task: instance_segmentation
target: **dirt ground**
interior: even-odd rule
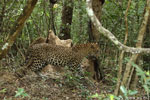
[[[64,76],[63,78],[59,79],[46,78],[42,78],[34,74],[30,75],[27,75],[22,78],[15,77],[14,74],[15,73],[5,72],[0,72],[0,100],[86,100],[86,99],[88,100],[90,96],[96,93],[100,93],[102,89],[100,83],[94,82],[93,82],[87,78],[77,79],[72,79],[72,77]],[[26,93],[29,95],[24,97],[23,96],[21,93],[18,97],[15,97],[16,94],[18,90],[18,88],[20,88],[24,89],[24,93]]]
[[[103,81],[97,82],[93,80],[88,77],[77,77],[67,72],[66,71],[64,75],[59,74],[57,78],[54,72],[53,77],[51,76],[43,77],[45,78],[40,77],[33,73],[31,73],[21,78],[17,77],[13,70],[14,69],[13,66],[17,63],[13,61],[12,60],[9,64],[4,61],[3,62],[3,66],[7,69],[0,69],[0,100],[99,100],[91,98],[92,95],[97,94],[95,93],[102,95],[100,96],[106,98],[109,94],[113,94],[113,92],[115,88],[115,75],[111,68],[109,69],[103,69],[103,70],[105,73]],[[145,94],[146,94],[141,87],[138,87],[138,94],[141,98],[141,92],[143,96]],[[133,100],[137,100],[135,99],[130,99]],[[148,100],[146,99],[141,99],[144,100]],[[10,68],[7,68],[5,67],[9,67]]]

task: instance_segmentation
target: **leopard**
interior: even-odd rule
[[[96,43],[79,44],[72,46],[74,47],[66,47],[58,45],[56,45],[45,43],[39,43],[41,44],[36,44],[29,48],[26,61],[26,69],[34,72],[39,75],[40,71],[47,65],[50,64],[55,66],[62,67],[68,66],[71,70],[72,71],[79,68],[82,61],[85,57],[93,56],[97,57],[98,54],[99,56],[99,50],[100,52],[99,45]]]

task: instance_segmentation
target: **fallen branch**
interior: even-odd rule
[[[118,39],[108,30],[102,26],[100,22],[95,15],[92,8],[92,0],[86,0],[87,8],[86,7],[87,11],[87,12],[92,22],[100,33],[101,33],[113,42],[119,49],[124,51],[125,52],[129,52],[134,54],[143,53],[150,53],[150,48],[142,48],[140,47],[136,48],[127,46],[118,41]],[[150,7],[150,3],[149,1],[147,5],[146,9],[147,7],[146,11],[145,16],[149,16]],[[141,24],[145,25],[146,23],[146,21],[142,21],[144,22]]]

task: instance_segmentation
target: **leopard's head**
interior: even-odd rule
[[[88,49],[87,47],[88,51],[88,56],[92,56],[97,57],[99,56],[100,50],[98,43],[91,43],[87,44]]]
[[[76,45],[72,47],[72,50],[81,54],[82,55],[92,56],[97,57],[99,56],[100,49],[98,43],[85,43],[87,44],[82,44]]]

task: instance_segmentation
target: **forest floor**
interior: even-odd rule
[[[46,78],[45,79],[37,76],[38,75],[33,74],[31,75],[27,75],[22,78],[20,78],[16,77],[13,73],[7,72],[0,72],[0,100],[91,100],[90,96],[94,95],[96,93],[102,93],[102,91],[108,90],[110,91],[110,88],[111,87],[102,85],[102,83],[93,82],[87,78],[78,79],[70,76],[64,76],[64,77],[60,79]],[[108,87],[109,89],[107,89]],[[95,100],[97,100],[96,98]]]
[[[102,96],[106,97],[105,93],[106,94],[112,93],[115,87],[113,83],[109,78],[107,82],[101,82],[103,81],[98,82],[90,78],[86,77],[78,77],[73,75],[68,72],[64,72],[66,73],[63,75],[60,74],[61,77],[57,77],[56,78],[54,73],[53,75],[54,77],[50,77],[42,78],[38,76],[34,73],[30,73],[29,75],[25,75],[25,76],[21,78],[17,76],[16,77],[15,71],[18,69],[15,69],[22,66],[19,66],[22,60],[22,59],[10,57],[11,56],[7,56],[6,58],[0,61],[0,100],[92,100],[99,100],[97,99],[92,99],[91,96],[96,94],[103,94]]]
[[[72,74],[68,73],[68,72],[64,75],[60,77],[49,77],[43,78],[38,76],[34,73],[28,74],[30,75],[25,75],[24,77],[20,78],[14,74],[13,68],[14,70],[13,66],[17,63],[13,61],[11,63],[8,61],[3,61],[1,65],[5,66],[5,68],[7,69],[0,69],[0,100],[104,100],[102,99],[97,99],[91,98],[94,96],[93,95],[102,97],[106,98],[106,95],[113,94],[113,92],[115,88],[116,81],[115,75],[111,68],[103,69],[104,73],[105,71],[105,76],[103,80],[103,83],[102,81],[98,82],[88,77],[73,76]],[[141,93],[144,94],[145,94],[141,88],[142,87],[138,87],[138,92],[141,97]],[[99,95],[94,95],[97,93]],[[6,68],[7,65],[8,68]]]
[[[101,82],[97,82],[92,80],[87,77],[77,77],[70,75],[72,74],[67,74],[63,76],[58,78],[54,78],[50,77],[42,78],[33,73],[32,73],[21,78],[18,78],[13,71],[7,70],[1,70],[0,73],[0,100],[91,100],[91,96],[95,94],[95,93],[99,93],[97,94],[104,92],[108,90],[110,91],[110,86],[106,86]]]

